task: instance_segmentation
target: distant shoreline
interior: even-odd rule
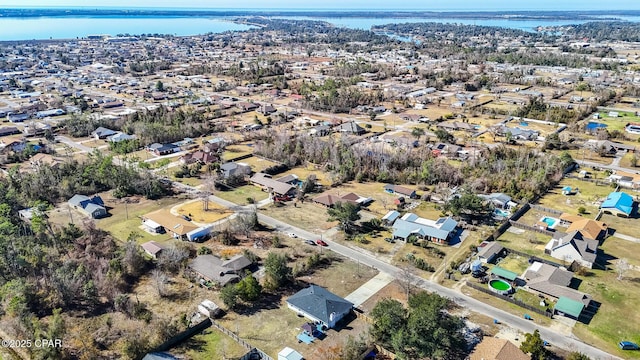
[[[609,20],[621,20],[621,17],[640,16],[640,10],[572,11],[450,11],[367,10],[286,10],[234,9],[212,10],[203,9],[199,10],[125,9],[98,8],[94,9],[64,8],[0,8],[0,18],[72,17],[85,16],[107,17],[111,16],[124,17],[220,17],[247,16],[289,16],[317,18],[426,18],[494,19],[511,20],[584,20],[604,21]]]

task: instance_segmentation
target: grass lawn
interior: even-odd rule
[[[228,160],[253,153],[253,148],[244,144],[238,144],[236,145],[227,146],[224,151],[222,155],[222,160]]]
[[[246,164],[247,164],[251,167],[254,172],[261,172],[268,168],[272,166],[277,165],[277,163],[267,160],[253,156],[249,158],[245,159],[239,161]]]
[[[618,348],[617,343],[622,340],[640,342],[640,335],[637,325],[640,321],[640,314],[637,310],[637,300],[640,296],[640,273],[629,270],[623,280],[618,280],[615,270],[606,271],[594,269],[589,271],[594,275],[587,277],[580,277],[583,281],[578,289],[589,294],[602,305],[589,324],[578,323],[574,329],[574,333],[582,340],[611,353],[627,359],[632,358],[640,358],[640,352],[623,352]],[[613,256],[627,256],[633,254],[623,249],[623,253],[612,253]],[[607,247],[608,239],[603,247]]]
[[[461,290],[466,295],[490,305],[510,313],[521,318],[527,311],[527,310],[519,306],[503,300],[494,296],[484,293],[467,286],[463,286]],[[553,321],[553,320],[541,315],[536,314],[530,314],[533,319],[532,321],[543,326],[549,326]],[[486,285],[480,285],[485,287]]]
[[[519,276],[522,275],[529,265],[528,263],[528,259],[522,256],[515,254],[509,254],[497,265],[502,268],[511,271],[515,273]]]
[[[620,116],[615,118],[608,116],[609,112],[605,110],[600,112],[601,119],[595,121],[606,124],[609,131],[614,130],[620,130],[624,131],[625,125],[630,122],[640,122],[640,117],[636,116],[633,112],[618,112]]]
[[[243,185],[245,186],[238,187],[233,190],[229,191],[218,191],[214,193],[214,195],[231,202],[241,205],[245,205],[249,204],[248,198],[253,198],[257,202],[264,199],[268,198],[268,194],[256,186],[252,185]]]
[[[434,220],[440,218],[442,215],[442,210],[435,207],[437,206],[441,206],[431,202],[423,202],[411,211],[417,215],[423,218]]]
[[[620,161],[620,165],[618,166],[629,168],[634,168],[634,166],[632,166],[632,159],[635,155],[636,159],[636,166],[640,165],[640,160],[639,162],[638,156],[632,153],[631,153],[624,155]]]
[[[266,208],[261,209],[270,216],[279,220],[287,222],[295,226],[312,232],[316,232],[329,229],[336,225],[338,222],[327,222],[328,217],[326,208],[322,206],[306,200],[304,203],[298,203],[296,208],[294,207],[292,202],[282,206],[270,205]]]
[[[543,206],[572,214],[577,214],[578,207],[584,207],[587,211],[589,217],[593,218],[598,213],[599,201],[605,199],[608,194],[613,190],[608,186],[599,186],[594,183],[577,179],[564,178],[556,187],[543,196],[543,198],[538,203]],[[569,185],[573,190],[580,189],[575,195],[562,195],[562,188]]]
[[[174,241],[169,234],[163,234],[153,235],[141,229],[141,216],[150,212],[163,208],[169,208],[177,203],[181,200],[177,198],[165,198],[153,201],[152,200],[140,199],[138,203],[130,203],[125,206],[124,202],[111,198],[108,196],[103,196],[106,205],[110,208],[109,212],[111,216],[96,221],[96,226],[110,232],[114,237],[122,241],[126,241],[131,232],[137,232],[140,236],[137,242],[142,243],[153,240],[160,243],[170,243]]]
[[[383,190],[385,183],[373,182],[360,183],[352,181],[341,185],[332,190],[332,192],[340,195],[352,192],[364,197],[371,197],[374,201],[366,207],[371,213],[379,217],[384,216],[388,211],[396,208],[393,202],[398,196],[387,193]],[[407,186],[411,188],[415,187]]]
[[[187,351],[183,353],[193,360],[227,359],[234,358],[240,358],[248,351],[230,337],[213,327],[211,327],[200,334],[195,336],[179,346],[178,349]]]
[[[609,226],[609,228],[615,229],[619,233],[640,238],[640,219],[638,216],[637,212],[633,212],[631,218],[624,218],[606,214],[603,215],[600,220]]]
[[[171,176],[171,179],[178,182],[194,187],[196,187],[202,185],[203,180],[197,177],[192,177],[176,178],[175,176]]]
[[[577,149],[575,150],[566,150],[572,157],[572,158],[578,162],[585,160],[605,165],[608,165],[612,163],[613,159],[612,157],[603,157],[599,156],[597,152],[586,149]]]
[[[545,259],[556,262],[559,260],[544,254],[544,248],[545,246],[551,238],[550,236],[538,233],[526,231],[512,227],[511,227],[496,240],[501,242],[503,246],[512,249],[519,251]]]
[[[210,201],[208,206],[209,210],[204,212],[202,201],[198,199],[198,200],[188,202],[183,204],[176,208],[176,210],[179,214],[188,215],[194,222],[203,223],[212,223],[230,216],[233,212],[225,208]]]
[[[513,296],[514,299],[521,301],[531,306],[544,310],[545,307],[540,306],[540,299],[537,295],[527,291],[523,289],[517,289]],[[553,309],[554,303],[549,304],[547,301],[547,308]],[[534,314],[529,315],[534,315],[538,316],[540,315]]]

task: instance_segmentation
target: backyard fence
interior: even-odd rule
[[[608,180],[600,179],[587,178],[581,177],[574,175],[566,175],[567,178],[576,179],[582,181],[594,183],[599,186],[610,186],[611,184]]]
[[[531,208],[529,203],[525,203],[522,207],[512,214],[509,221],[507,221],[500,225],[485,241],[495,241],[511,226],[510,221],[518,219]]]
[[[175,346],[190,338],[196,334],[208,328],[213,324],[210,318],[206,318],[205,320],[199,323],[192,327],[188,328],[184,331],[169,339],[159,346],[156,351],[160,352],[169,350]]]
[[[547,264],[552,266],[559,267],[566,267],[566,266],[555,262],[540,258],[526,253],[508,248],[504,248],[508,251],[507,252],[511,253],[531,259],[532,262],[539,262]]]
[[[527,225],[516,221],[511,220],[510,219],[509,224],[515,227],[526,230],[540,233],[551,236],[558,232],[551,231],[544,229],[539,228],[541,227]]]
[[[549,318],[553,318],[553,313],[542,310],[539,308],[530,305],[523,302],[504,295],[499,294],[492,291],[487,288],[468,281],[466,281],[466,285],[474,289],[501,299],[511,303],[519,306],[532,312],[545,316]]]
[[[548,208],[535,204],[530,204],[530,207],[537,210],[548,213],[553,214],[559,216],[563,214],[563,213],[564,212],[553,209]]]
[[[224,327],[215,321],[211,320],[212,326],[230,337],[250,352],[241,358],[243,360],[249,359],[252,355],[256,353],[260,355],[262,360],[274,360],[271,357],[259,349],[252,346],[247,342],[236,334],[229,330]]]
[[[223,162],[225,162],[225,163],[238,161],[253,157],[255,155],[253,154],[247,154],[243,155],[229,159]]]

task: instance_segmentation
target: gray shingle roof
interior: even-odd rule
[[[287,303],[326,323],[331,323],[330,317],[332,313],[343,314],[352,308],[354,304],[340,297],[317,285],[312,285],[307,288],[301,290],[287,299]]]

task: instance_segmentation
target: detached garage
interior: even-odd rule
[[[302,355],[300,353],[293,349],[288,347],[286,347],[278,353],[278,360],[302,360],[304,359]]]

